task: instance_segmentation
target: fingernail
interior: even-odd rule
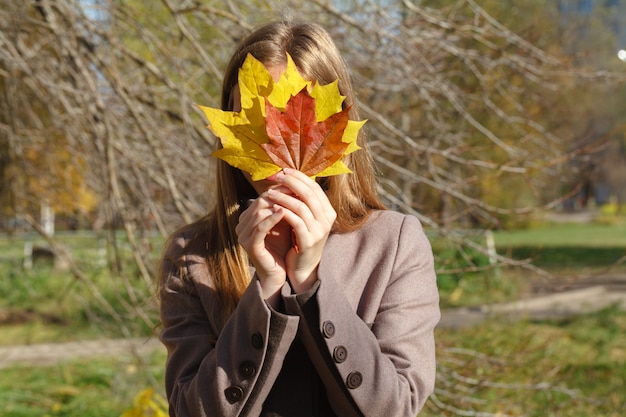
[[[285,175],[284,169],[266,178],[267,180],[272,181],[277,181],[284,177]]]
[[[292,168],[283,168],[282,172],[284,173],[282,174],[290,174],[294,171],[293,170]]]

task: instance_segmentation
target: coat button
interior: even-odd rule
[[[336,329],[335,328],[334,324],[330,321],[325,321],[322,326],[322,332],[325,337],[329,339],[333,337],[335,334]]]
[[[363,380],[362,374],[361,373],[357,371],[352,371],[348,376],[346,382],[347,386],[349,389],[353,389],[357,388],[362,384]]]
[[[347,358],[348,354],[347,350],[344,346],[338,345],[340,346],[335,347],[333,352],[333,356],[334,360],[336,363],[340,363],[344,362]]]
[[[242,400],[244,395],[243,389],[240,387],[235,385],[228,388],[224,391],[227,401],[232,404],[238,402]]]
[[[252,377],[256,372],[256,368],[253,362],[249,361],[245,361],[240,364],[239,368],[239,372],[242,377],[246,379]]]
[[[258,350],[260,350],[262,349],[264,344],[263,342],[263,338],[260,333],[254,333],[251,338],[251,342],[253,347]]]

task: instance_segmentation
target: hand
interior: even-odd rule
[[[317,279],[317,271],[325,244],[336,217],[336,213],[322,188],[317,183],[302,172],[286,168],[271,178],[282,186],[280,187],[269,189],[263,195],[284,210],[283,219],[292,227],[295,237],[294,247],[289,248],[286,254],[285,261],[286,274],[295,292],[299,293],[308,290]]]
[[[291,226],[283,220],[285,210],[266,197],[266,192],[251,202],[247,209],[242,212],[235,230],[238,236],[239,242],[247,253],[255,269],[260,282],[264,298],[275,307],[278,300],[280,289],[286,281],[286,274],[285,260],[287,252],[292,246],[291,233]]]

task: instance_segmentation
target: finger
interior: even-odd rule
[[[291,225],[299,239],[307,239],[315,240],[328,234],[331,229],[336,217],[334,210],[331,205],[328,205],[328,212],[319,213],[312,209],[304,202],[294,197],[270,190],[268,193],[268,197],[285,208],[285,221]],[[308,233],[312,236],[304,236],[304,233]]]
[[[292,194],[287,194],[279,191],[275,189],[271,189],[266,192],[266,197],[274,202],[274,203],[286,208],[288,210],[295,213],[303,218],[309,218],[313,220],[314,216],[311,209],[306,202],[299,197]]]
[[[265,238],[280,221],[284,214],[284,210],[280,207],[273,203],[270,207],[259,209],[255,209],[251,208],[247,210],[240,216],[240,220],[235,229],[237,235],[240,243],[245,247],[262,243]]]
[[[314,218],[320,218],[322,216],[328,219],[330,213],[334,213],[334,210],[322,188],[313,180],[300,171],[289,169],[285,169],[276,175],[276,181],[287,187],[296,195],[298,199],[304,202],[306,206],[312,213]],[[288,206],[293,211],[302,215],[306,215],[305,207],[301,205],[295,200],[292,200]],[[287,206],[285,201],[281,200],[281,204]]]
[[[272,208],[270,215],[264,218],[255,225],[252,230],[254,234],[258,235],[261,240],[264,240],[266,236],[272,232],[272,231],[284,217],[285,210],[281,207],[275,204]]]
[[[283,219],[291,226],[292,234],[292,239],[295,247],[299,249],[300,248],[308,247],[314,239],[311,232],[317,229],[316,227],[306,223],[301,217],[289,210],[285,209]]]
[[[239,216],[238,223],[236,227],[236,231],[239,230],[248,229],[259,222],[263,219],[271,215],[272,213],[271,207],[274,203],[269,202],[263,203],[256,201],[251,203],[250,207],[242,212]]]
[[[308,196],[315,196],[319,198],[326,195],[317,182],[300,171],[289,168],[285,168],[276,176],[279,183],[288,187],[296,193],[300,197],[303,199]]]
[[[284,214],[283,219],[291,228],[294,238],[294,242],[300,250],[305,250],[316,245],[319,242],[326,239],[332,228],[332,223],[318,221],[314,219],[307,221],[299,215],[284,207]]]

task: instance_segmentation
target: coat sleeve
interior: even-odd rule
[[[207,315],[216,313],[215,293],[202,265],[202,258],[186,248],[188,242],[182,237],[173,240],[163,259],[161,283],[159,294],[162,329],[160,337],[168,351],[165,380],[170,416],[186,417],[259,415],[264,400],[280,370],[285,355],[296,335],[299,318],[279,313],[269,308],[263,299],[258,279],[253,279],[243,295],[236,309],[220,332],[213,327]]]
[[[440,318],[439,301],[432,250],[418,220],[411,216],[405,216],[392,240],[397,243],[384,246],[382,256],[391,257],[389,272],[371,271],[372,276],[360,278],[365,281],[374,279],[378,281],[375,285],[384,285],[381,294],[374,300],[364,300],[360,302],[377,304],[374,322],[370,324],[364,322],[347,298],[342,283],[347,277],[337,275],[334,268],[325,268],[320,272],[319,283],[314,292],[291,297],[284,294],[287,309],[300,314],[302,333],[309,354],[324,384],[332,406],[339,416],[416,416],[435,387],[435,359],[434,329]],[[344,274],[349,274],[350,269],[338,268]]]

